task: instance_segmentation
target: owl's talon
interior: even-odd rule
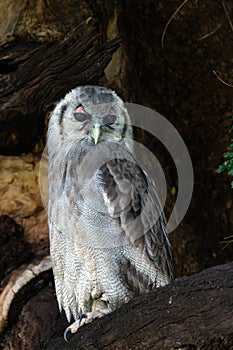
[[[65,330],[63,336],[65,341],[68,342],[67,335],[68,332],[71,331],[71,327],[69,325]]]
[[[84,313],[80,315],[79,319],[66,328],[64,332],[64,339],[67,343],[68,341],[67,336],[68,332],[71,332],[72,334],[77,332],[78,329],[85,324],[85,319],[88,318],[87,314]]]

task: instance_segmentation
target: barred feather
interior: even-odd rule
[[[86,86],[74,89],[57,105],[51,116],[48,134],[49,164],[49,205],[48,209],[50,238],[50,247],[57,297],[60,310],[64,309],[68,320],[77,319],[81,313],[93,311],[104,293],[108,296],[108,300],[103,302],[112,311],[135,296],[170,282],[172,277],[171,256],[170,246],[166,232],[164,215],[159,201],[154,183],[138,164],[132,150],[132,129],[129,116],[117,94],[106,88]],[[91,129],[97,121],[102,129],[99,142],[96,146],[91,136]],[[81,123],[73,116],[79,105],[86,114],[86,121]],[[104,116],[115,113],[116,121],[108,128],[102,123]],[[106,158],[95,170],[102,155]]]

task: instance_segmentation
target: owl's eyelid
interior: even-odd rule
[[[73,115],[76,121],[80,122],[82,123],[87,121],[90,120],[90,115],[88,113],[84,112],[75,112],[74,110]]]
[[[103,121],[105,125],[110,125],[115,123],[117,118],[116,114],[108,114],[103,117]]]
[[[80,104],[74,109],[74,113],[86,113],[86,112],[82,104]]]

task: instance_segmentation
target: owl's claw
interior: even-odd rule
[[[81,314],[78,320],[73,323],[65,329],[64,333],[63,337],[64,335],[64,339],[67,343],[68,341],[67,336],[68,332],[75,333],[76,333],[78,329],[86,323],[85,320],[87,318],[88,318],[87,314],[83,313],[85,314]]]
[[[68,332],[71,331],[71,327],[70,326],[66,328],[63,335],[65,341],[68,342],[67,335]]]
[[[112,311],[110,308],[106,308],[104,309],[97,309],[91,312],[81,314],[78,320],[73,323],[69,326],[68,326],[64,332],[64,338],[67,343],[68,341],[67,336],[68,332],[75,333],[76,333],[78,329],[84,325],[84,324],[92,322],[95,318],[100,318],[106,315]]]

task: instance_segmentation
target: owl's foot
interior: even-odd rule
[[[68,341],[67,336],[68,332],[75,333],[76,333],[79,328],[85,324],[92,322],[95,318],[99,318],[104,316],[110,312],[113,311],[107,308],[103,308],[105,309],[97,309],[91,312],[81,314],[78,320],[73,323],[69,326],[67,327],[64,333],[64,338],[66,342]]]
[[[78,320],[73,323],[65,329],[64,334],[64,338],[67,343],[68,341],[67,336],[68,332],[75,333],[76,333],[78,329],[86,323],[85,320],[87,318],[87,314],[85,313],[83,314],[81,314]]]

